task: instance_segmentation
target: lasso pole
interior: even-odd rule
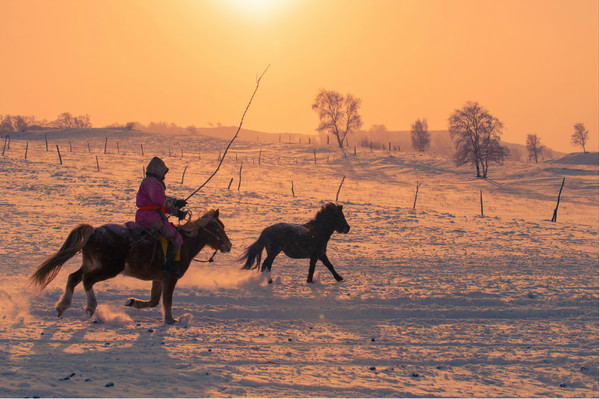
[[[204,187],[217,173],[221,166],[230,147],[234,141],[237,137],[241,129],[243,122],[245,116],[258,89],[261,80],[264,75],[268,69],[270,65],[268,65],[262,74],[257,79],[256,87],[241,118],[240,123],[237,130],[235,134],[228,144],[218,165],[215,170],[203,184],[185,199],[186,202],[194,195]]]

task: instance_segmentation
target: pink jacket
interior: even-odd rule
[[[138,191],[136,199],[136,205],[138,208],[135,218],[135,222],[152,231],[161,233],[166,238],[175,244],[176,248],[180,248],[183,242],[182,236],[168,220],[165,215],[171,213],[172,209],[168,206],[166,197],[164,184],[157,178],[153,176],[148,176],[142,182]]]

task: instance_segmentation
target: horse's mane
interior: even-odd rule
[[[198,231],[207,226],[210,220],[210,219],[214,217],[215,210],[211,209],[204,212],[204,214],[195,220],[191,220],[184,224],[176,227],[181,232],[179,233],[184,233],[189,236],[192,236],[198,233]]]
[[[322,206],[320,210],[316,213],[315,218],[303,225],[311,230],[318,225],[329,224],[333,224],[335,221],[335,215],[338,207],[335,203],[331,202]]]

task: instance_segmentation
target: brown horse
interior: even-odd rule
[[[132,229],[122,225],[109,224],[96,228],[84,223],[73,229],[58,252],[46,259],[30,277],[32,282],[43,289],[56,277],[63,264],[78,252],[82,251],[82,265],[80,269],[69,275],[64,295],[55,306],[59,317],[70,306],[74,288],[82,281],[87,297],[86,309],[90,317],[94,314],[97,304],[93,289],[94,283],[115,277],[120,273],[143,280],[152,280],[150,300],[146,301],[130,298],[125,305],[140,309],[157,306],[162,294],[163,318],[165,323],[172,324],[176,321],[172,316],[172,298],[175,285],[188,269],[192,260],[202,249],[205,245],[222,252],[230,252],[231,243],[225,232],[224,225],[219,218],[219,210],[211,210],[196,220],[189,222],[177,228],[183,237],[180,260],[178,263],[179,275],[162,271],[164,257],[162,249],[157,240],[145,234],[134,234]]]

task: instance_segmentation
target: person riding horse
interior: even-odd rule
[[[182,220],[187,214],[180,209],[187,205],[187,201],[166,196],[165,191],[166,187],[164,183],[165,176],[169,169],[161,158],[154,157],[149,163],[146,169],[146,177],[141,183],[136,198],[137,209],[134,221],[153,233],[158,233],[158,237],[161,242],[165,256],[164,271],[173,274],[181,274],[176,262],[179,260],[180,250],[183,240],[181,235],[167,219],[167,214],[175,216]]]

